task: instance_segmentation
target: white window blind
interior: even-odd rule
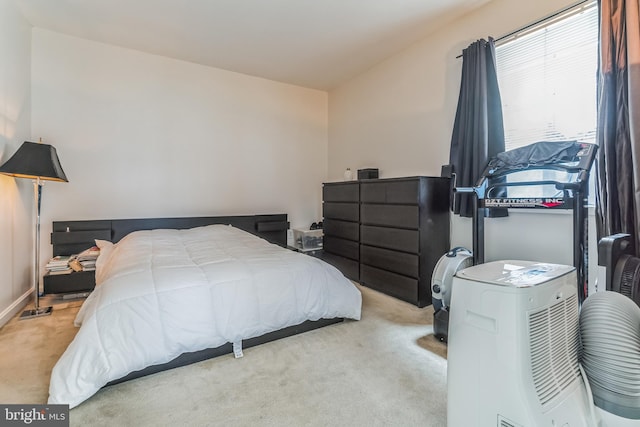
[[[506,150],[512,149],[540,141],[552,141],[575,140],[594,143],[596,124],[596,85],[598,50],[598,14],[596,1],[583,4],[497,43],[496,52],[498,82],[502,101]]]

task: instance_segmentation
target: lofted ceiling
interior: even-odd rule
[[[14,0],[26,18],[33,26],[87,39],[305,87],[328,90],[337,86],[424,37],[446,23],[486,3],[491,0]]]

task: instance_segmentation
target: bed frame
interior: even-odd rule
[[[202,217],[150,218],[70,221],[54,221],[51,236],[51,242],[53,246],[53,256],[75,254],[95,244],[95,239],[105,240],[116,243],[129,233],[140,230],[163,229],[185,229],[216,224],[228,224],[258,236],[278,245],[285,247],[287,240],[287,230],[289,226],[286,214],[271,214],[267,215],[253,215]]]
[[[228,224],[286,248],[288,223],[287,214],[269,214],[263,215],[223,216],[209,217],[149,218],[100,220],[62,221],[54,221],[51,236],[51,242],[53,246],[53,255],[68,255],[78,253],[95,244],[95,239],[106,240],[116,243],[129,233],[140,230],[163,229],[185,229],[216,224]],[[230,342],[219,347],[188,353],[184,353],[168,363],[152,366],[131,373],[119,379],[109,382],[107,386],[116,384],[133,379],[198,362],[225,354],[233,353],[233,347]],[[344,318],[335,318],[309,321],[243,341],[242,347],[247,348],[319,328],[332,324],[342,322]]]

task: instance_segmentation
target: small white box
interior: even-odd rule
[[[294,242],[295,246],[304,250],[321,249],[323,245],[323,229],[311,230],[307,230],[293,229],[294,238]]]

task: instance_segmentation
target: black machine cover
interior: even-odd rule
[[[555,142],[541,141],[522,147],[500,153],[489,162],[489,168],[492,174],[500,174],[510,171],[540,167],[562,163],[576,161],[577,154],[583,149],[583,145],[575,141]]]

